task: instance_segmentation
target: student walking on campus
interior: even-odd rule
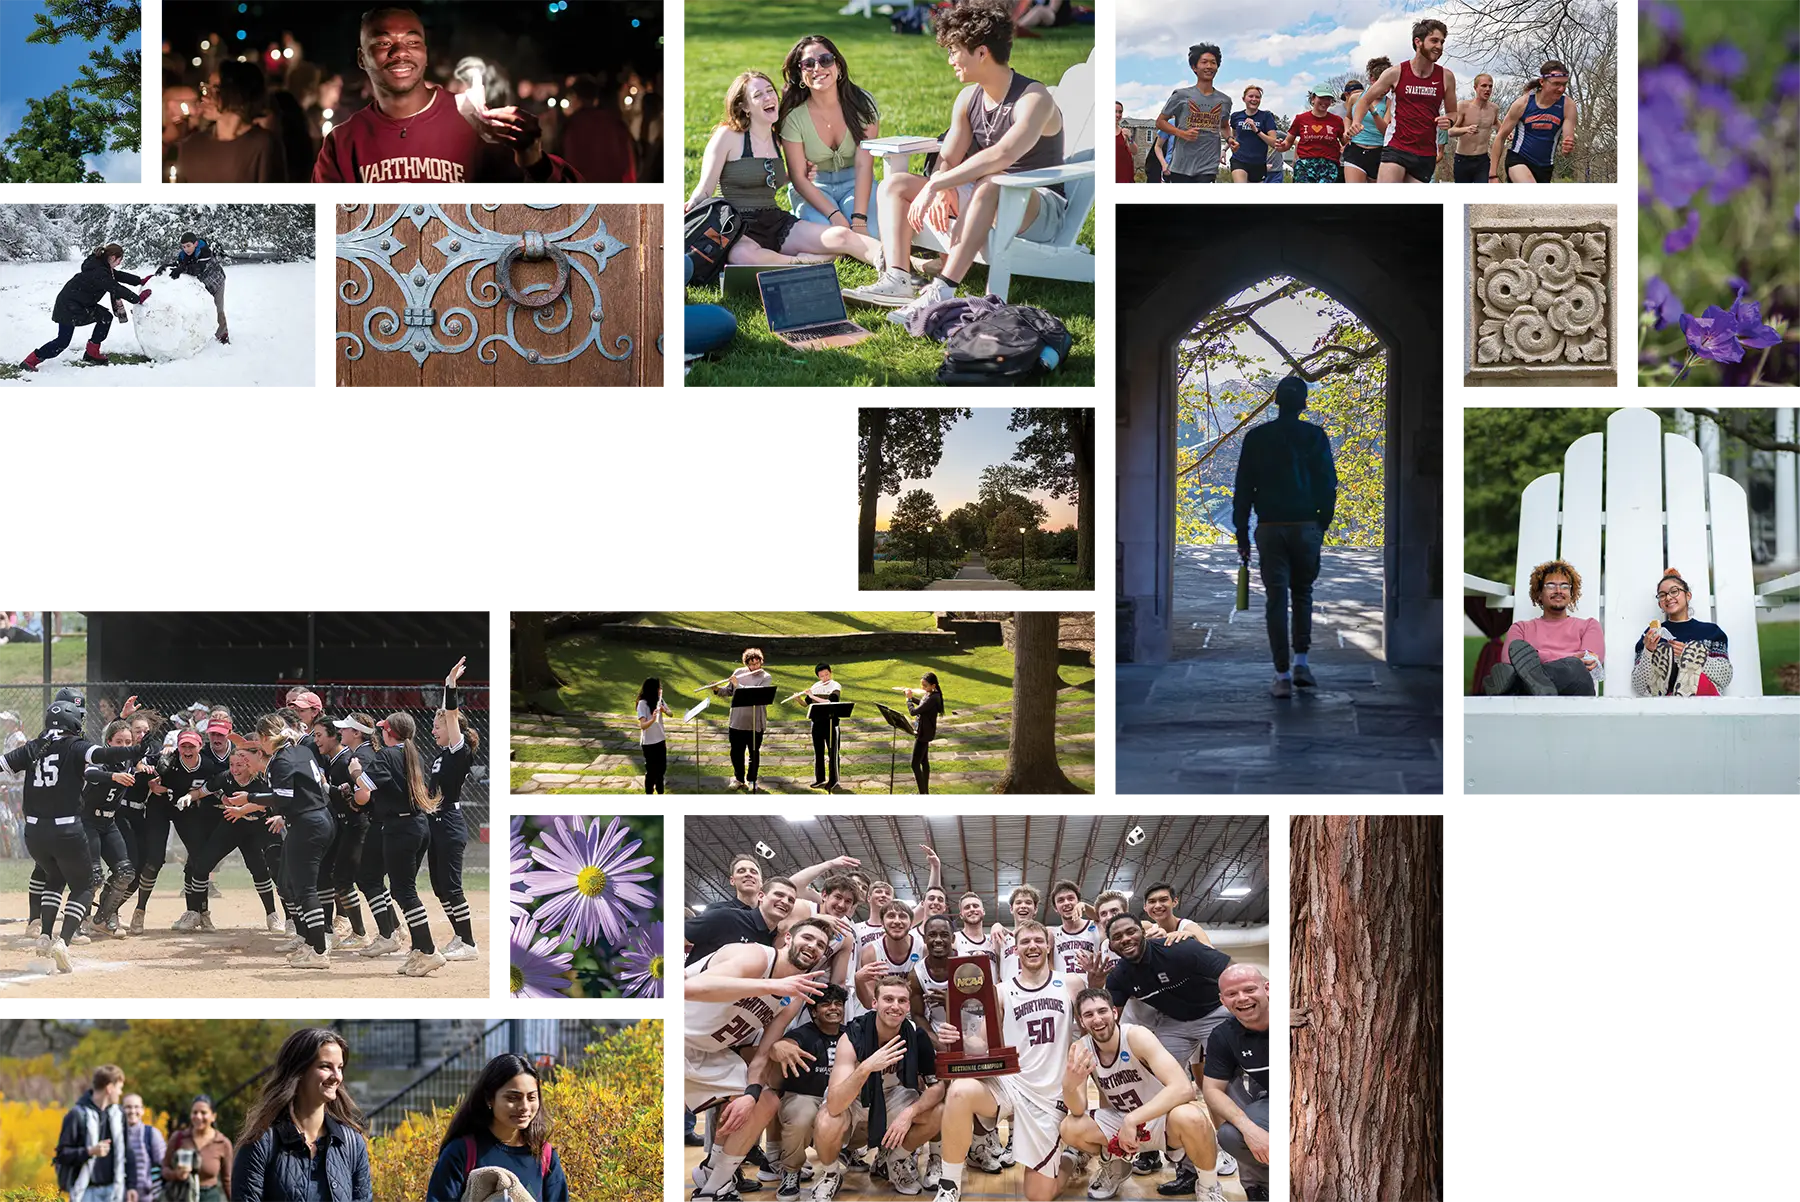
[[[568,1202],[569,1194],[563,1168],[549,1137],[550,1120],[542,1104],[538,1074],[526,1060],[509,1053],[497,1056],[486,1065],[449,1121],[427,1190],[428,1202],[454,1202],[473,1197],[515,1200],[527,1195],[535,1202]]]
[[[123,1202],[125,1195],[125,1157],[124,1120],[120,1104],[125,1078],[119,1066],[108,1064],[94,1069],[90,1089],[85,1091],[63,1120],[55,1155],[58,1188],[66,1193],[71,1202]]]
[[[342,1036],[326,1028],[304,1028],[288,1036],[277,1053],[277,1063],[245,1121],[232,1174],[231,1202],[358,1202],[373,1198],[366,1134],[360,1109],[350,1096],[344,1078],[348,1048]]]
[[[1273,697],[1291,698],[1295,686],[1311,688],[1317,684],[1307,662],[1312,622],[1312,588],[1320,570],[1322,541],[1334,515],[1337,480],[1329,439],[1322,428],[1299,420],[1306,403],[1307,382],[1289,375],[1275,389],[1276,419],[1253,427],[1246,433],[1239,457],[1234,488],[1233,517],[1240,559],[1247,565],[1250,559],[1249,516],[1256,514],[1255,541],[1266,600],[1266,624],[1276,674],[1270,690]],[[1292,637],[1290,645],[1288,616],[1290,591],[1292,595]]]

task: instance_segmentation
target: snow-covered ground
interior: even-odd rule
[[[194,356],[173,361],[93,367],[77,366],[92,326],[76,328],[69,349],[34,373],[22,372],[17,379],[0,378],[0,387],[67,386],[310,386],[314,381],[314,262],[228,266],[225,298],[231,341],[227,346],[211,341]],[[57,333],[50,316],[59,290],[80,269],[77,262],[0,263],[0,362],[16,364]],[[155,320],[159,289],[194,287],[187,279],[170,282],[166,275],[150,281],[152,296],[145,306],[130,308],[131,324],[114,323],[103,349],[110,354],[148,354],[136,331],[139,321]],[[160,329],[146,341],[165,354],[170,342]],[[147,276],[155,267],[128,262],[124,270]]]

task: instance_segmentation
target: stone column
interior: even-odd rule
[[[1176,396],[1171,353],[1143,328],[1144,322],[1120,321],[1120,365],[1118,375],[1117,418],[1118,646],[1122,661],[1156,663],[1168,659],[1172,640],[1170,621],[1172,583],[1169,556],[1174,541],[1175,445],[1172,435]]]

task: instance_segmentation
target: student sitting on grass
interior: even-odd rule
[[[859,146],[862,141],[879,137],[879,111],[873,96],[851,81],[849,65],[831,39],[816,35],[804,37],[790,50],[783,63],[784,88],[781,97],[778,127],[785,159],[792,164],[808,163],[813,171],[795,174],[790,198],[793,214],[803,221],[846,228],[870,237],[878,237],[874,200],[873,156]]]
[[[728,252],[728,263],[768,265],[829,261],[844,254],[872,264],[880,250],[877,241],[843,226],[805,223],[777,206],[777,193],[790,182],[774,130],[780,101],[774,83],[761,72],[745,71],[727,89],[723,122],[714,130],[704,153],[700,178],[685,207],[689,212],[711,197],[715,190],[738,211],[744,222],[743,234]]]
[[[1057,166],[1063,162],[1064,118],[1044,85],[1014,71],[1009,65],[1013,36],[1012,14],[1000,0],[970,0],[936,17],[936,41],[949,52],[949,63],[963,87],[956,101],[934,174],[927,178],[905,173],[891,174],[881,182],[878,202],[886,268],[872,286],[846,291],[847,296],[872,304],[902,308],[891,318],[902,325],[911,310],[952,298],[994,226],[1001,190],[993,176]],[[1068,203],[1059,188],[1043,187],[1031,192],[1018,231],[1022,239],[1041,242],[1055,237]],[[911,238],[926,223],[949,232],[950,248],[930,281],[909,271]]]

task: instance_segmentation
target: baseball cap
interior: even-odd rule
[[[307,690],[302,689],[290,691],[287,700],[288,705],[297,709],[301,708],[319,710],[324,708],[320,698],[314,693]]]
[[[208,719],[203,728],[208,733],[216,732],[228,734],[233,730],[233,722],[228,718],[215,718]]]
[[[354,729],[365,734],[374,734],[373,728],[364,725],[352,718],[333,720],[332,725],[339,729]]]
[[[1311,90],[1310,95],[1333,99],[1337,99],[1337,94],[1333,92],[1328,85],[1322,83],[1314,86]]]

